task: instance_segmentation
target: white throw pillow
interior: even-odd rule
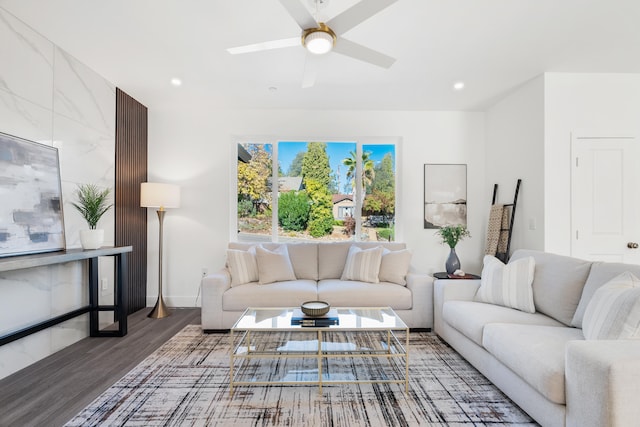
[[[347,280],[360,281],[374,283],[379,283],[379,274],[382,256],[382,247],[377,247],[365,250],[352,244],[349,250],[344,270],[342,275],[341,280]]]
[[[515,260],[506,265],[496,258],[487,254],[484,258],[484,263],[481,280],[481,284],[475,296],[476,301],[494,304],[517,309],[529,313],[535,313],[532,284],[534,276],[535,261],[533,257],[527,257]]]
[[[393,251],[383,248],[382,256],[379,273],[379,281],[384,282],[390,282],[405,286],[406,284],[406,276],[409,270],[412,254],[408,249]]]
[[[595,292],[586,309],[583,320],[583,333],[586,339],[592,340],[603,339],[640,339],[640,280],[630,272],[624,272],[609,281]]]
[[[297,280],[294,272],[286,245],[282,245],[272,251],[260,246],[256,246],[256,254],[259,277],[259,284],[267,284],[279,281],[284,281]]]
[[[258,270],[256,258],[256,249],[254,245],[246,251],[234,249],[227,249],[227,260],[226,264],[231,276],[231,287],[258,281]]]

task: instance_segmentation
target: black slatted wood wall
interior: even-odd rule
[[[140,183],[147,181],[147,108],[119,89],[116,89],[116,142],[115,146],[116,158],[115,175],[115,246],[133,246],[133,252],[129,254],[128,263],[128,314],[146,307],[147,281],[147,210],[140,207]]]

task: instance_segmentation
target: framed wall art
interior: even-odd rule
[[[0,207],[0,257],[7,256],[56,251],[65,249],[65,242],[58,149],[6,134],[0,132]]]
[[[437,229],[449,225],[467,225],[467,164],[424,164],[424,229]]]

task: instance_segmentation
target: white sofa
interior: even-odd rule
[[[408,273],[406,277],[406,286],[384,282],[374,283],[341,280],[349,249],[352,244],[364,249],[380,246],[392,251],[405,249],[405,244],[394,242],[312,242],[310,243],[286,243],[296,280],[283,281],[268,284],[250,283],[232,287],[230,273],[227,267],[207,276],[202,279],[202,329],[207,330],[229,329],[247,307],[296,307],[305,301],[320,300],[328,302],[335,307],[383,307],[390,306],[410,328],[432,328],[433,318],[433,279],[426,274]],[[253,245],[246,243],[229,243],[229,249],[247,250]],[[280,244],[264,243],[263,247],[270,250],[277,249]]]
[[[480,284],[480,280],[436,280],[434,287],[434,330],[438,334],[524,410],[543,426],[597,427],[612,426],[640,426],[640,340],[585,340],[581,327],[587,305],[598,288],[624,271],[629,271],[640,278],[640,266],[616,263],[590,262],[569,257],[534,251],[519,250],[514,253],[512,260],[533,256],[535,260],[533,292],[536,313],[532,314],[501,306],[473,301]]]

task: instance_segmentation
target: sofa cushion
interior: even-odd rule
[[[484,258],[484,265],[481,278],[481,284],[476,293],[475,300],[478,301],[514,308],[529,313],[535,313],[533,298],[532,283],[534,275],[535,262],[532,256],[513,260],[506,265],[493,256],[487,255]]]
[[[231,276],[231,287],[257,281],[259,277],[258,268],[256,258],[256,246],[252,246],[246,249],[248,250],[230,249],[227,250],[227,257],[226,264]]]
[[[297,280],[289,257],[287,245],[282,245],[273,250],[269,250],[261,246],[256,246],[256,257],[258,269],[259,284],[268,284],[279,281],[286,281]]]
[[[546,326],[563,326],[563,324],[549,317],[539,313],[527,313],[509,308],[496,305],[470,301],[457,301],[448,301],[443,304],[442,317],[448,324],[479,345],[482,345],[483,333],[485,325],[492,323],[504,323],[527,324]]]
[[[389,282],[404,286],[406,285],[406,276],[409,270],[412,255],[411,251],[407,249],[394,251],[384,248],[379,273],[379,280],[382,282]]]
[[[577,328],[494,323],[486,325],[483,338],[483,347],[497,359],[549,400],[558,404],[565,404],[565,346],[570,340],[584,340],[581,330]]]
[[[581,296],[583,288],[591,266],[591,262],[560,255],[530,250],[516,250],[510,260],[515,260],[530,256],[535,259],[535,270],[533,284],[534,303],[536,310],[550,316],[566,325],[570,326]]]
[[[412,296],[411,292],[408,288],[394,285],[383,282],[376,284],[358,281],[343,281],[336,279],[326,279],[318,282],[318,299],[324,301],[328,302],[335,307],[390,307],[396,310],[406,310],[412,308]]]
[[[361,249],[353,244],[349,249],[344,269],[340,280],[349,280],[362,281],[372,283],[379,283],[378,273],[379,273],[383,250],[382,246],[368,249]]]
[[[582,329],[583,317],[588,305],[596,290],[623,272],[627,271],[633,273],[636,277],[640,277],[640,265],[608,262],[593,262],[589,275],[586,281],[580,301],[572,321],[571,325]]]
[[[249,307],[296,307],[302,304],[303,302],[317,299],[317,287],[315,281],[307,280],[296,280],[290,281],[277,282],[265,285],[261,285],[256,282],[228,289],[222,296],[222,306],[224,311],[243,311]]]
[[[351,245],[355,245],[363,249],[369,249],[377,246],[381,246],[390,250],[399,250],[407,248],[404,243],[392,242],[333,242],[329,243],[318,243],[318,279],[337,279],[341,278],[345,265],[348,252]]]
[[[297,279],[301,279],[318,280],[318,243],[312,243],[287,243],[288,251],[295,275]],[[248,250],[250,247],[255,246],[255,243],[230,242],[228,246],[232,249]],[[270,250],[274,250],[282,245],[277,243],[262,243],[261,246]]]
[[[640,339],[640,280],[630,272],[625,272],[611,280],[596,291],[586,309],[583,321],[583,328],[584,336],[588,339]]]
[[[297,279],[301,279],[318,280],[318,243],[289,243],[287,246],[292,265]]]

